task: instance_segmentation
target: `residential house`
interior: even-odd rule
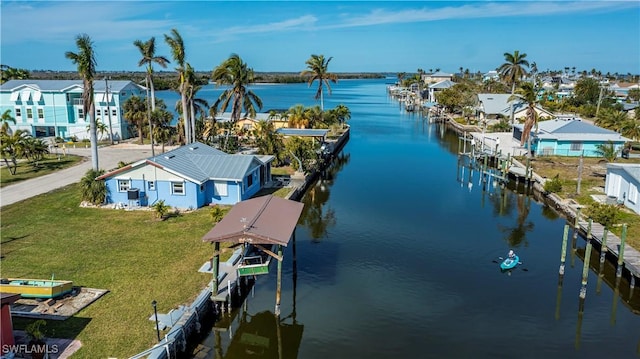
[[[199,142],[195,142],[165,153],[136,162],[98,177],[97,180],[104,180],[108,190],[107,203],[131,207],[140,206],[151,206],[161,200],[166,204],[176,208],[197,208],[212,204],[224,204],[231,205],[251,197],[271,181],[271,163],[275,157],[267,156],[228,154]]]
[[[511,111],[513,111],[515,121],[523,120],[526,116],[528,106],[526,102],[520,99],[515,99],[508,101],[512,94],[494,94],[482,93],[477,95],[478,97],[477,114],[479,121],[491,122],[491,120],[497,120],[501,118],[510,119],[511,117]],[[534,108],[539,118],[552,118],[554,114],[537,104]]]
[[[452,80],[454,74],[438,71],[434,73],[425,73],[421,75],[421,77],[422,81],[426,84],[431,84],[440,82],[446,80]]]
[[[538,122],[537,130],[535,126],[531,133],[531,148],[534,154],[538,156],[571,156],[602,157],[598,150],[598,146],[610,143],[612,143],[618,151],[622,150],[626,142],[631,140],[616,132],[587,123],[578,118],[555,118],[555,119]],[[524,124],[516,124],[514,127],[514,138],[520,140],[522,135],[523,128]]]
[[[605,186],[605,192],[609,198],[614,198],[618,203],[623,204],[628,208],[639,214],[640,214],[640,197],[638,193],[638,188],[640,188],[640,164],[628,164],[608,163]]]
[[[237,131],[242,132],[253,131],[255,128],[255,126],[258,122],[263,120],[272,123],[275,129],[286,127],[288,126],[288,119],[285,117],[278,116],[271,118],[269,113],[256,113],[255,117],[250,117],[243,114],[240,118],[235,125]],[[219,123],[225,123],[231,121],[231,112],[225,112],[219,115],[216,115],[216,121]]]
[[[436,98],[436,93],[449,88],[453,87],[456,83],[448,79],[446,79],[430,85],[428,87],[428,94],[427,101],[433,103],[437,101]]]
[[[497,81],[501,78],[500,77],[499,73],[495,70],[491,70],[486,73],[482,75],[483,82],[484,81],[491,81],[489,80]]]
[[[55,137],[84,139],[90,137],[87,129],[88,123],[88,117],[83,112],[83,82],[79,80],[10,80],[0,86],[0,108],[1,114],[10,109],[12,117],[16,119],[16,124],[10,124],[11,130],[24,129],[34,137]],[[108,81],[108,89],[106,81],[94,81],[94,91],[95,117],[110,128],[115,140],[127,139],[133,135],[129,130],[129,124],[124,117],[123,105],[126,100],[133,96],[145,97],[146,89],[142,86],[138,85],[131,81]],[[108,138],[108,134],[103,135]]]

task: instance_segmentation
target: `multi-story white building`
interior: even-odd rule
[[[11,116],[16,119],[16,124],[9,124],[12,130],[20,129],[26,130],[34,137],[55,137],[84,139],[90,137],[87,129],[88,123],[88,117],[83,112],[83,82],[79,80],[10,80],[0,86],[0,115],[7,110],[11,110]],[[95,80],[94,85],[94,95],[95,117],[107,126],[113,134],[115,141],[130,138],[132,134],[129,128],[129,124],[124,117],[123,105],[127,99],[133,96],[146,97],[146,88],[131,81],[113,81]],[[109,137],[108,133],[102,137]]]

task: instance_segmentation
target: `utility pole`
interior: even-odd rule
[[[596,112],[595,117],[596,115],[596,119],[597,118],[599,111],[603,95],[603,92],[604,88],[600,82],[599,81],[599,86],[600,90],[599,95]]]
[[[110,144],[112,145],[114,144],[112,127],[111,114],[110,108],[109,103],[110,105],[109,91],[108,78],[109,77],[105,76],[105,100],[107,104],[107,110],[109,127],[110,137]]]

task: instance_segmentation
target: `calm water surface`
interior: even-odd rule
[[[305,211],[296,231],[296,265],[294,269],[292,244],[286,249],[283,267],[283,289],[280,326],[273,315],[276,283],[275,272],[259,278],[245,306],[221,322],[201,344],[211,349],[207,358],[491,358],[514,356],[524,358],[640,358],[640,316],[630,309],[640,310],[640,288],[630,293],[628,281],[624,277],[616,291],[613,266],[602,267],[605,274],[599,281],[597,253],[593,257],[585,302],[579,301],[585,241],[578,237],[573,251],[570,238],[565,277],[558,276],[564,219],[528,197],[506,190],[482,190],[477,173],[462,172],[457,159],[457,136],[413,114],[403,112],[397,103],[386,95],[385,85],[392,80],[341,80],[325,100],[325,109],[343,103],[352,110],[352,134],[335,167],[304,197]],[[313,91],[304,84],[288,85],[259,85],[253,89],[263,100],[266,108],[288,108],[295,104],[314,105]],[[512,247],[524,263],[511,272],[503,274],[495,261]],[[219,90],[207,88],[201,92],[211,103]],[[160,93],[174,102],[178,95]]]

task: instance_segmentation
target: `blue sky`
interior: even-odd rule
[[[254,71],[302,71],[311,53],[333,57],[329,67],[331,72],[412,72],[439,68],[447,72],[457,72],[461,66],[473,72],[494,69],[504,62],[504,52],[526,52],[529,62],[536,62],[540,70],[573,67],[578,71],[596,69],[603,72],[640,73],[640,2],[636,0],[620,1],[406,1],[233,1],[35,1],[2,1],[0,5],[1,62],[9,66],[28,69],[75,70],[75,66],[63,55],[67,51],[76,51],[75,36],[85,32],[93,39],[99,71],[126,70],[142,70],[136,65],[141,55],[132,42],[156,37],[157,55],[171,56],[163,37],[175,27],[185,40],[186,60],[198,71],[211,71],[232,53],[237,53]]]

